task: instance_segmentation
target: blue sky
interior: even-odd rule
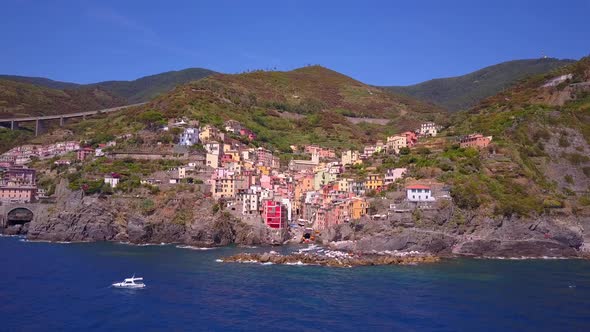
[[[254,0],[176,1],[54,0],[0,0],[2,4],[0,12],[0,73],[48,77],[52,79],[84,83],[116,79],[133,79],[141,76],[190,67],[202,67],[228,73],[235,73],[253,69],[269,69],[288,70],[310,64],[320,64],[370,84],[381,85],[406,85],[433,78],[459,75],[506,60],[539,57],[544,54],[552,57],[577,59],[590,53],[590,27],[587,16],[590,11],[590,0],[553,1],[453,1],[324,1]]]

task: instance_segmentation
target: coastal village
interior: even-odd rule
[[[242,219],[263,223],[267,226],[275,242],[279,243],[287,239],[291,231],[296,230],[302,241],[312,241],[314,232],[362,218],[386,218],[386,215],[372,213],[370,201],[384,191],[398,193],[395,202],[388,207],[390,213],[409,211],[417,208],[429,209],[436,201],[450,199],[449,188],[433,179],[416,179],[409,177],[407,168],[389,168],[379,173],[376,166],[364,166],[376,155],[398,156],[418,147],[435,145],[441,127],[432,122],[423,123],[413,131],[407,131],[367,145],[361,150],[338,151],[316,145],[291,146],[292,151],[303,157],[281,165],[279,156],[264,147],[254,147],[250,142],[256,140],[256,134],[237,121],[229,120],[220,128],[185,119],[174,119],[156,130],[178,133],[171,153],[162,153],[139,151],[124,151],[117,149],[117,142],[128,140],[132,135],[124,135],[106,143],[90,146],[85,142],[69,141],[46,145],[25,145],[14,148],[0,156],[1,181],[0,186],[0,201],[6,203],[28,203],[51,200],[51,193],[37,184],[36,170],[27,166],[34,160],[51,160],[54,168],[63,168],[74,173],[75,165],[92,160],[175,160],[179,165],[164,171],[159,171],[140,179],[141,187],[164,190],[183,183],[203,185],[205,195],[215,200],[217,209],[223,209]],[[486,148],[492,139],[477,133],[456,139],[455,143],[466,148]],[[115,192],[127,180],[121,174],[108,173],[98,180]],[[363,168],[361,173],[354,171]]]

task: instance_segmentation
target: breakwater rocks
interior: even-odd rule
[[[429,254],[415,253],[379,254],[358,255],[337,251],[327,251],[322,253],[296,252],[284,255],[272,251],[264,253],[242,253],[224,258],[220,261],[225,262],[248,263],[273,264],[290,265],[312,265],[334,267],[376,266],[381,265],[410,265],[422,263],[429,263],[438,262],[440,258]]]

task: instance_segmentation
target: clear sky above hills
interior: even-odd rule
[[[89,0],[69,1],[1,0],[0,21],[0,73],[47,77],[58,80],[86,83],[115,79],[133,79],[141,76],[188,67],[202,67],[223,72],[234,73],[255,69],[271,69],[288,70],[308,64],[320,64],[370,84],[383,85],[406,85],[433,78],[459,75],[493,64],[507,60],[548,56],[562,58],[578,58],[590,54],[590,27],[587,16],[590,11],[590,0],[551,1],[542,0],[526,1],[318,1],[236,1],[226,0],[204,1],[144,1]]]

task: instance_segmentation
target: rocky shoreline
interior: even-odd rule
[[[425,263],[432,263],[440,261],[440,257],[427,254],[418,253],[398,254],[373,254],[365,255],[353,254],[337,251],[329,251],[321,253],[296,252],[284,255],[272,251],[264,253],[241,253],[221,259],[220,262],[229,263],[253,263],[268,264],[291,265],[309,265],[333,267],[346,267],[369,266],[392,265],[411,265]]]
[[[452,205],[446,208],[421,212],[418,219],[414,213],[398,213],[385,220],[364,219],[326,229],[316,236],[315,243],[332,250],[369,255],[380,252],[415,252],[426,253],[439,257],[521,257],[540,258],[545,257],[586,258],[590,252],[590,234],[584,230],[590,228],[590,217],[585,215],[548,215],[525,218],[509,217],[492,218],[460,211]],[[267,228],[260,221],[244,220],[228,212],[211,212],[215,202],[211,198],[178,195],[168,201],[159,209],[147,214],[137,208],[137,201],[131,198],[115,197],[85,196],[80,192],[69,191],[62,183],[57,192],[56,204],[36,210],[34,219],[29,223],[0,228],[0,233],[7,235],[25,235],[28,240],[60,242],[89,242],[102,241],[125,242],[133,244],[157,244],[166,243],[202,247],[213,247],[231,245],[273,245]],[[176,212],[186,210],[192,213],[184,220],[175,220]]]

